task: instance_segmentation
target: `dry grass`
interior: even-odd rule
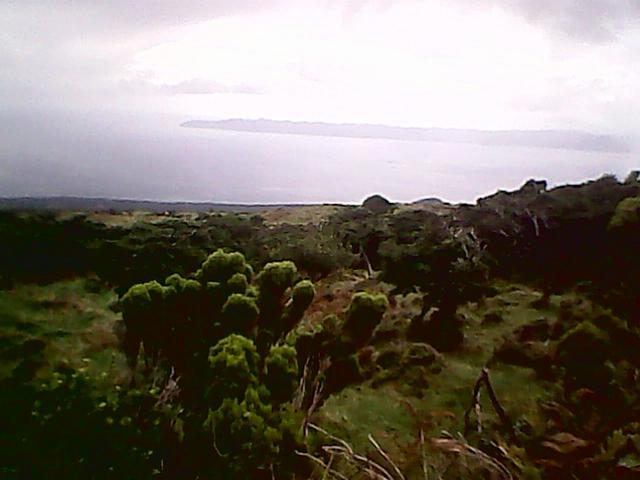
[[[302,206],[282,207],[263,211],[261,214],[267,224],[281,224],[304,225],[309,224],[318,225],[329,218],[333,214],[346,207],[334,205],[310,205],[306,206]]]

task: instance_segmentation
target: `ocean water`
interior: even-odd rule
[[[632,169],[640,166],[636,152],[626,154],[535,148],[389,140],[315,137],[182,128],[178,125],[186,118],[166,118],[95,114],[78,115],[0,115],[0,196],[43,196],[62,195],[143,199],[253,203],[360,202],[371,193],[379,193],[395,201],[410,201],[427,197],[437,197],[450,201],[470,201],[500,189],[515,189],[530,178],[547,179],[551,185],[575,183],[609,173],[623,177]]]

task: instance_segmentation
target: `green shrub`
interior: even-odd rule
[[[158,399],[145,389],[120,389],[106,394],[97,392],[92,377],[67,368],[56,371],[51,379],[39,382],[37,387],[31,383],[6,381],[1,382],[0,409],[2,416],[0,435],[0,477],[8,479],[33,478],[88,478],[95,479],[128,478],[152,478],[154,469],[160,469],[163,431],[170,432],[168,418],[161,410],[153,408]]]
[[[248,287],[248,283],[247,278],[244,273],[236,273],[230,277],[226,284],[227,285],[227,289],[230,294],[234,293],[245,294]]]
[[[556,351],[557,363],[565,369],[565,385],[571,389],[585,387],[600,391],[607,388],[611,379],[611,371],[606,365],[611,353],[612,346],[608,335],[589,321],[583,321],[564,335],[559,342]]]
[[[299,418],[290,408],[274,409],[265,399],[258,388],[251,387],[246,390],[242,399],[226,398],[218,408],[210,411],[204,425],[205,429],[212,434],[214,448],[213,477],[235,479],[285,477],[290,477],[295,466],[297,456],[291,453],[302,445],[299,436]]]
[[[244,255],[238,252],[226,253],[221,249],[219,249],[210,255],[201,266],[199,280],[204,283],[212,281],[224,283],[237,273],[246,273],[248,270]]]
[[[121,302],[124,320],[128,328],[135,328],[139,317],[147,313],[151,305],[151,297],[147,288],[146,284],[136,284],[131,287],[122,298]]]
[[[259,357],[255,345],[251,340],[239,335],[233,334],[221,340],[209,350],[208,363],[212,378],[207,390],[208,404],[215,409],[225,399],[231,399],[242,400],[248,387],[257,383],[259,364]]]
[[[258,342],[259,351],[263,354],[267,351],[269,345],[284,337],[301,317],[308,305],[304,305],[313,289],[310,283],[303,283],[296,292],[297,302],[292,299],[288,304],[284,293],[294,284],[297,274],[297,269],[294,263],[290,261],[268,263],[256,277],[256,281],[259,287],[258,304],[260,311],[260,334]]]
[[[166,278],[164,284],[165,282],[165,285],[174,287],[179,293],[184,288],[184,284],[186,280],[180,275],[176,273],[174,273]]]
[[[288,345],[274,345],[270,350],[265,360],[265,371],[264,382],[271,395],[273,402],[277,405],[291,400],[298,385],[298,372],[297,353],[295,348]]]
[[[248,284],[254,273],[241,254],[217,250],[207,258],[193,280],[175,274],[167,277],[165,287],[155,281],[133,286],[122,300],[128,335],[138,342],[131,349],[137,359],[140,341],[159,372],[166,365],[172,367],[179,376],[179,402],[188,409],[184,448],[191,451],[186,455],[197,461],[193,471],[199,474],[211,467],[210,475],[227,478],[255,478],[265,473],[290,471],[293,449],[298,447],[299,420],[293,412],[291,403],[299,378],[298,355],[294,346],[277,344],[301,319],[314,298],[315,290],[312,282],[304,280],[294,284],[298,276],[296,265],[289,261],[268,263],[255,278],[256,285]],[[210,440],[224,457],[211,457],[197,445],[207,445]],[[154,362],[161,356],[166,363]],[[205,438],[210,433],[213,439]]]
[[[222,309],[222,317],[223,321],[222,326],[223,331],[229,333],[237,333],[249,337],[254,336],[258,318],[259,310],[254,299],[239,293],[233,293],[227,299]]]
[[[370,339],[373,332],[380,322],[388,306],[388,300],[384,294],[370,294],[366,292],[357,292],[353,296],[349,305],[345,313],[345,320],[343,330],[348,339],[348,342],[359,346],[364,344]]]
[[[285,290],[293,285],[297,274],[297,269],[294,263],[290,261],[283,261],[279,262],[273,262],[267,263],[257,276],[256,280],[261,292],[264,292],[264,295],[278,295],[284,293]]]
[[[283,328],[287,331],[291,330],[302,318],[305,312],[312,302],[315,295],[315,289],[312,282],[308,280],[304,280],[299,282],[293,287],[290,300],[287,302],[283,316]]]
[[[618,229],[640,225],[640,196],[635,197],[627,197],[618,204],[612,217],[609,223],[609,229]]]

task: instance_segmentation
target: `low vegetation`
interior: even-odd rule
[[[545,182],[531,180],[515,192],[499,192],[472,205],[444,205],[432,201],[400,206],[375,195],[362,206],[284,207],[260,213],[206,212],[187,213],[2,211],[0,215],[0,460],[1,478],[250,478],[493,479],[636,478],[640,473],[640,327],[638,179],[633,175],[623,182],[607,176],[584,184],[547,189]]]

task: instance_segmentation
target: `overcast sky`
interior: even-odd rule
[[[125,113],[131,111],[195,118],[247,117],[338,122],[361,122],[408,126],[458,127],[486,129],[582,129],[603,133],[634,135],[640,134],[640,0],[281,0],[148,0],[74,1],[0,0],[0,95],[4,106],[14,111],[59,110]]]

